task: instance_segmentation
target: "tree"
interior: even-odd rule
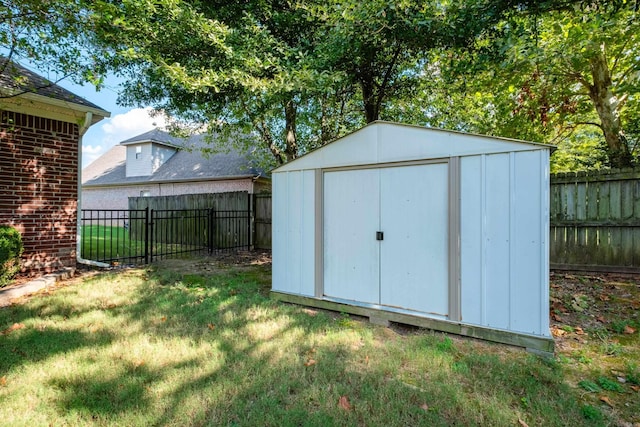
[[[313,0],[286,2],[271,0],[246,0],[242,2],[191,0],[54,0],[46,2],[29,1],[10,3],[9,29],[15,26],[39,41],[8,37],[16,47],[37,60],[61,59],[60,69],[74,73],[81,80],[98,81],[108,70],[125,77],[127,82],[119,100],[128,105],[150,105],[175,117],[178,124],[206,125],[211,133],[228,137],[231,144],[254,148],[254,153],[281,164],[362,124],[381,118],[402,119],[410,116],[423,123],[438,112],[433,110],[414,109],[416,94],[427,74],[424,70],[435,67],[429,60],[434,50],[470,46],[478,37],[489,37],[507,13],[514,10],[527,11],[532,4],[555,7],[568,1],[547,2],[470,0],[462,3],[435,1],[418,3],[406,0],[361,2],[353,0],[333,0],[326,4]],[[421,121],[414,111],[423,111],[427,118]],[[30,14],[39,17],[32,22],[27,18]]]
[[[640,26],[634,4],[612,2],[581,5],[557,11],[513,16],[502,25],[500,35],[488,51],[478,53],[460,61],[460,57],[468,52],[457,52],[455,66],[446,67],[445,74],[457,76],[448,82],[459,87],[463,86],[468,97],[464,106],[465,111],[476,101],[477,107],[485,106],[480,130],[500,135],[558,143],[574,136],[582,141],[596,129],[603,141],[602,148],[608,156],[608,163],[615,167],[631,166],[637,140],[638,100],[640,61],[638,42]],[[464,64],[472,72],[460,73],[454,68]],[[594,144],[575,143],[579,145],[593,147]]]
[[[84,12],[88,3],[84,0],[0,0],[0,54],[9,61],[2,61],[0,68],[0,79],[16,79],[16,73],[11,68],[11,63],[27,61],[43,72],[54,76],[53,81],[70,78],[79,83],[90,82],[100,86],[102,76],[96,73],[92,59],[87,53],[84,36],[85,32]],[[15,92],[4,96],[16,96]],[[35,90],[39,88],[28,88],[24,90]]]

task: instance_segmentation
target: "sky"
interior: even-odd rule
[[[84,168],[115,145],[120,142],[148,131],[156,127],[163,127],[166,123],[162,117],[149,117],[150,108],[126,108],[117,105],[117,93],[120,80],[112,76],[106,79],[105,85],[100,91],[96,91],[94,86],[86,83],[83,87],[68,80],[62,80],[56,84],[91,102],[111,113],[111,117],[104,119],[90,127],[84,135],[82,143],[82,168]]]

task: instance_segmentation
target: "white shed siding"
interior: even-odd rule
[[[272,225],[273,229],[272,254],[274,262],[273,275],[274,290],[309,296],[313,296],[315,291],[315,238],[315,173],[311,171],[298,171],[279,174],[273,177],[272,182],[273,190],[273,212]]]
[[[548,223],[541,209],[548,197],[548,178],[539,178],[549,157],[546,150],[520,152],[463,157],[461,161],[461,307],[463,322],[539,335],[548,335],[548,303],[542,293],[548,286],[548,263],[545,259],[546,236]]]

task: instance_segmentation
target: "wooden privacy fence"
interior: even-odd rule
[[[550,256],[551,268],[560,269],[623,272],[640,272],[640,171],[624,169],[593,172],[568,173],[552,175],[550,193]]]
[[[249,194],[245,192],[228,192],[224,193],[187,194],[183,195],[146,197],[129,197],[129,210],[139,210],[148,208],[157,211],[210,209],[214,211],[217,227],[214,239],[218,240],[220,245],[229,245],[228,240],[232,238],[244,242],[250,242],[250,246],[259,249],[271,249],[271,194]],[[238,211],[247,212],[246,216],[237,216]]]
[[[272,197],[270,193],[254,194],[254,247],[258,249],[271,249],[272,223]]]

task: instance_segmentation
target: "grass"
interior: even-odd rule
[[[139,261],[143,260],[145,255],[145,243],[141,240],[131,239],[129,230],[123,227],[119,227],[98,225],[82,226],[82,258],[90,260],[115,263],[122,262],[126,264],[135,263],[136,259]],[[156,241],[150,243],[151,247],[149,253],[156,257],[168,254],[176,254],[183,253],[188,255],[193,252],[199,252],[203,250],[203,245],[197,245],[157,242],[161,239],[155,238]]]
[[[158,266],[155,270],[132,269],[116,273],[104,273],[46,293],[0,311],[0,385],[0,421],[13,426],[67,425],[292,426],[500,425],[573,426],[610,425],[614,419],[603,403],[584,404],[581,387],[571,387],[566,380],[566,364],[539,358],[517,349],[405,327],[383,328],[350,316],[277,303],[269,299],[270,271],[264,266],[222,268],[205,261],[183,261]],[[614,387],[596,377],[587,387]],[[629,367],[638,380],[638,366]],[[208,274],[200,273],[206,263]]]
[[[86,259],[95,260],[115,260],[130,257],[144,256],[144,241],[130,240],[129,231],[123,227],[119,227],[98,225],[82,226],[82,257]]]

